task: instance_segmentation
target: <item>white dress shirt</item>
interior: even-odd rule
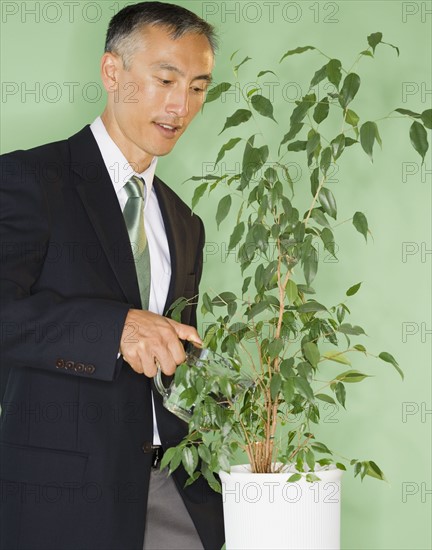
[[[171,265],[169,249],[164,223],[155,191],[153,185],[154,176],[158,158],[154,157],[149,167],[142,173],[135,172],[118,147],[109,135],[100,117],[98,117],[90,126],[91,130],[99,148],[114,187],[122,212],[128,199],[124,186],[132,176],[136,175],[144,179],[146,188],[144,208],[145,230],[149,248],[151,269],[151,284],[149,302],[149,311],[162,315],[167,297],[171,276]],[[153,399],[152,399],[154,427],[153,444],[160,444]]]

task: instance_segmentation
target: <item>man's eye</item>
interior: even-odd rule
[[[172,82],[173,81],[164,79],[160,79],[158,80],[162,83],[160,84],[167,85],[168,85],[172,83]]]
[[[198,94],[203,93],[207,90],[197,87],[193,87],[191,88],[193,92]]]

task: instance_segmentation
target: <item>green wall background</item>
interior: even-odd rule
[[[393,369],[378,361],[358,361],[355,366],[377,376],[349,389],[346,411],[328,411],[323,427],[330,444],[347,457],[372,458],[385,470],[389,484],[367,479],[361,484],[350,472],[344,475],[342,545],[344,549],[423,550],[432,548],[431,525],[431,361],[431,258],[431,155],[421,169],[419,158],[408,142],[408,121],[385,121],[382,127],[383,151],[377,150],[373,167],[360,152],[342,163],[335,182],[341,219],[350,218],[357,209],[366,212],[374,238],[367,244],[353,229],[337,235],[339,262],[333,263],[323,254],[316,288],[320,288],[322,301],[330,304],[343,299],[347,287],[363,280],[362,290],[349,301],[355,322],[365,327],[368,337],[363,340],[370,350],[393,352],[407,376],[403,384]],[[216,83],[232,79],[228,57],[240,47],[239,60],[248,55],[254,59],[240,72],[245,81],[254,82],[259,69],[272,69],[280,75],[280,85],[273,88],[276,118],[282,121],[291,106],[282,92],[284,84],[292,83],[287,92],[293,94],[295,82],[303,88],[313,72],[324,63],[317,54],[309,52],[278,65],[281,54],[294,47],[311,44],[348,64],[366,45],[366,35],[381,30],[385,40],[401,47],[400,59],[391,48],[378,48],[375,61],[367,58],[362,61],[363,84],[367,89],[353,107],[360,114],[367,107],[377,119],[399,106],[421,111],[431,107],[431,2],[367,1],[299,2],[198,1],[177,1],[217,25],[222,41],[214,76]],[[103,109],[104,99],[99,79],[99,63],[107,22],[124,2],[105,1],[93,2],[2,2],[1,56],[2,100],[1,152],[30,147],[69,136],[94,119]],[[222,144],[235,133],[216,138],[226,116],[234,110],[232,97],[230,105],[208,106],[170,156],[160,160],[159,173],[187,202],[191,200],[194,184],[181,182],[208,169]],[[232,225],[229,219],[217,233],[213,218],[217,199],[200,203],[198,211],[206,223],[207,237],[204,275],[201,290],[224,291],[238,274],[236,263],[223,255]],[[263,130],[277,142],[286,129],[263,121]],[[235,157],[227,157],[226,168],[235,170]]]

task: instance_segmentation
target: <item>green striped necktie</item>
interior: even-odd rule
[[[125,184],[124,188],[128,197],[123,213],[129,235],[135,263],[140,293],[142,309],[147,310],[149,306],[149,302],[151,278],[151,270],[149,249],[145,231],[144,220],[144,193],[145,183],[143,179],[133,175],[132,178]]]

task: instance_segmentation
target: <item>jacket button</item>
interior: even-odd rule
[[[94,374],[94,373],[96,369],[94,365],[93,365],[90,364],[85,366],[85,371],[86,373],[91,375]]]
[[[76,363],[74,367],[74,370],[77,372],[83,372],[85,368],[84,364],[82,363]]]
[[[66,370],[72,370],[74,367],[75,363],[72,361],[67,361],[65,366]]]
[[[155,447],[151,442],[147,441],[143,443],[141,448],[144,453],[149,453],[153,452]]]
[[[64,360],[62,359],[57,359],[55,364],[56,368],[64,368]]]

